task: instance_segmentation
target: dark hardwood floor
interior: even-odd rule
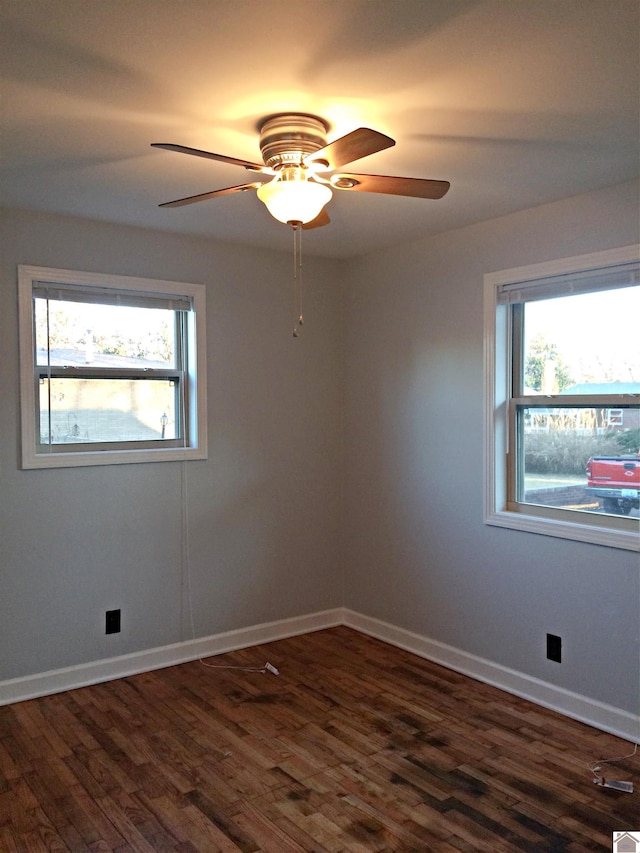
[[[207,668],[195,662],[0,708],[0,849],[1,853],[167,851],[179,853],[458,853],[522,853],[611,851],[614,830],[640,831],[639,794],[620,793],[594,786],[588,766],[598,759],[626,754],[630,744],[345,628],[336,628],[210,659],[210,663],[260,667],[268,659],[280,669],[280,675]],[[639,756],[616,765],[614,776],[638,783]]]

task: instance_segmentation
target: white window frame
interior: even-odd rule
[[[18,266],[18,296],[21,415],[22,466],[26,469],[54,468],[202,459],[207,459],[206,342],[206,313],[205,286],[197,284],[23,265]],[[38,441],[37,429],[38,409],[34,377],[37,370],[34,316],[34,290],[42,286],[55,284],[79,287],[97,293],[107,291],[111,296],[121,294],[178,298],[189,300],[191,308],[186,314],[186,340],[188,351],[183,394],[186,401],[184,408],[186,414],[182,443],[178,446],[163,446],[158,443],[140,442],[133,446],[98,449],[85,445],[62,451],[57,447],[55,452],[43,451]]]
[[[509,482],[515,481],[509,466],[516,464],[509,457],[509,443],[512,426],[509,421],[514,399],[511,395],[511,337],[509,305],[500,304],[499,293],[504,286],[538,282],[544,287],[544,279],[565,275],[601,270],[638,261],[640,257],[640,243],[599,252],[490,273],[484,275],[484,369],[485,391],[484,432],[485,438],[484,519],[486,524],[640,552],[640,523],[634,519],[518,503],[511,497]]]

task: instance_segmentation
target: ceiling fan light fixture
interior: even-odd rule
[[[352,189],[360,184],[360,182],[354,178],[343,176],[336,176],[331,179],[332,186],[341,189]]]
[[[285,168],[271,181],[260,186],[257,191],[258,198],[264,203],[271,215],[279,221],[285,223],[295,222],[305,224],[314,220],[319,214],[332,197],[332,191],[328,186],[308,179],[303,168]]]

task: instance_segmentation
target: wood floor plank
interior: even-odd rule
[[[120,849],[137,853],[156,853],[156,848],[149,842],[148,837],[153,833],[153,826],[149,822],[145,811],[127,795],[122,795],[118,797],[106,796],[96,801],[103,812],[107,814],[116,831],[125,839],[124,843],[114,847],[114,853],[120,853]]]
[[[0,853],[385,853],[610,853],[613,830],[637,830],[640,818],[637,796],[595,787],[588,766],[601,758],[629,753],[629,744],[346,628],[335,628],[210,658],[213,668],[194,662],[0,708]],[[640,756],[616,764],[616,776],[638,782]],[[260,667],[268,659],[280,668],[280,676],[219,667]]]
[[[307,849],[299,844],[264,813],[262,809],[250,802],[239,803],[239,809],[235,816],[235,820],[238,826],[242,828],[248,836],[254,838],[259,845],[259,850],[263,853],[307,853]]]

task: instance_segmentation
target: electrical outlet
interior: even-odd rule
[[[106,611],[105,628],[105,633],[108,634],[117,633],[121,631],[121,612],[119,608],[115,610]]]
[[[560,636],[549,634],[547,634],[547,659],[559,663],[561,662],[562,640]]]

